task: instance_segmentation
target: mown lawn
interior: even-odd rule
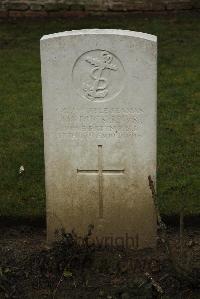
[[[157,35],[159,43],[158,72],[158,180],[157,184],[159,204],[162,214],[169,215],[178,214],[183,204],[188,215],[195,214],[200,214],[199,169],[198,165],[199,159],[198,151],[200,147],[199,136],[200,131],[198,122],[199,116],[200,90],[200,16],[183,16],[167,17],[109,17],[105,18],[89,17],[80,19],[20,21],[0,24],[0,156],[1,173],[0,184],[0,216],[6,217],[35,219],[45,217],[45,198],[43,148],[42,113],[40,67],[39,40],[42,35],[55,32],[83,28],[119,28],[145,32]],[[18,173],[21,164],[25,169],[23,176]]]

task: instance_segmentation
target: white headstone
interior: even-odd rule
[[[123,30],[107,30],[93,29],[91,30],[70,31],[43,36],[41,40],[42,84],[43,96],[44,132],[47,209],[47,216],[48,240],[52,241],[54,237],[54,232],[62,227],[68,232],[74,231],[78,236],[84,236],[88,230],[88,226],[94,226],[93,235],[97,243],[106,243],[113,246],[121,244],[130,247],[151,247],[155,246],[156,228],[156,221],[153,201],[148,183],[148,175],[155,179],[156,171],[156,112],[157,90],[157,44],[156,37],[148,34]]]

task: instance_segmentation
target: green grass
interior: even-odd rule
[[[198,124],[200,95],[200,16],[182,16],[174,17],[145,17],[89,18],[62,20],[50,20],[20,21],[0,24],[0,154],[1,176],[0,199],[0,216],[28,218],[36,219],[45,216],[45,198],[43,148],[42,113],[40,70],[39,40],[42,35],[60,31],[83,28],[119,28],[145,32],[157,35],[159,43],[158,76],[158,181],[157,185],[160,209],[163,214],[170,215],[179,213],[181,204],[184,203],[188,215],[195,214],[200,214],[198,153],[199,145],[199,128]],[[20,176],[18,172],[20,165],[24,165],[25,169],[24,174]]]

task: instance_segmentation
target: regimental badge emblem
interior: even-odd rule
[[[96,102],[104,102],[112,99],[116,97],[122,90],[124,86],[124,69],[122,64],[120,60],[113,54],[105,50],[93,50],[88,52],[87,52],[80,56],[75,63],[73,69],[73,81],[75,89],[79,94],[81,96],[88,100]]]

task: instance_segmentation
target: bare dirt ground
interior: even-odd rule
[[[0,227],[0,298],[88,298],[96,299],[105,298],[109,299],[150,298],[200,298],[200,228],[188,228],[184,234],[184,248],[182,258],[183,263],[181,269],[179,266],[180,257],[179,242],[179,235],[177,229],[173,228],[167,228],[167,235],[169,242],[170,254],[166,250],[166,244],[161,235],[158,241],[158,246],[156,250],[149,249],[136,251],[109,248],[105,249],[84,245],[80,246],[68,235],[59,243],[55,244],[54,248],[48,248],[45,241],[46,233],[44,229],[27,226],[20,226],[16,227]]]

